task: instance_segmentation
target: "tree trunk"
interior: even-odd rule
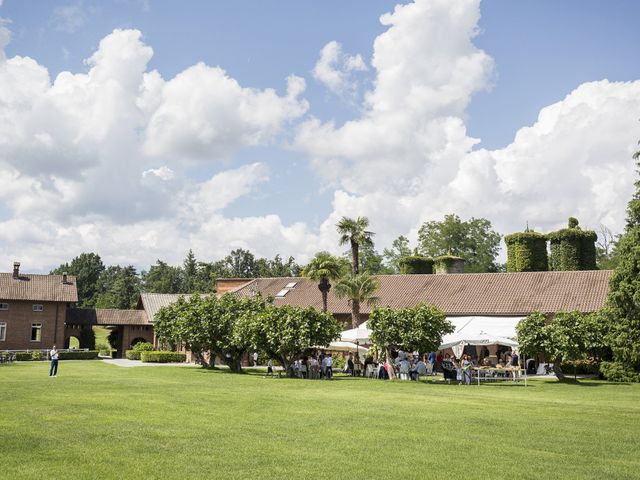
[[[391,355],[391,351],[389,347],[387,347],[386,350],[386,361],[389,365],[390,366],[388,370],[389,379],[391,380],[395,380],[396,378],[395,372],[393,366],[393,360]]]
[[[357,275],[359,272],[359,246],[355,241],[351,240],[352,260],[352,270],[354,275]]]
[[[328,308],[328,293],[331,287],[331,285],[326,277],[323,277],[320,282],[318,286],[318,287],[322,294],[323,310],[323,312],[326,312]]]
[[[360,311],[360,305],[358,300],[352,300],[351,303],[352,315],[351,313],[352,321],[352,328],[357,328],[359,323]]]
[[[231,359],[230,358],[229,369],[235,373],[242,373],[243,369],[242,371],[241,355],[237,355],[233,355]]]
[[[561,361],[554,361],[554,373],[558,380],[563,382],[566,378],[561,368]]]

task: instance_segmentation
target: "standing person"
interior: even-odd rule
[[[325,378],[329,379],[333,378],[332,377],[333,372],[332,371],[333,359],[331,355],[326,355],[323,359],[323,370]]]
[[[451,384],[451,380],[455,378],[455,366],[453,362],[449,353],[447,353],[441,363],[443,371],[443,375],[444,379],[447,383],[447,384]]]
[[[353,376],[355,375],[355,367],[351,354],[349,354],[347,358],[346,371],[345,373],[350,374]]]
[[[462,364],[463,380],[466,385],[470,385],[472,377],[472,371],[473,363],[468,355],[463,355]]]
[[[51,363],[49,376],[52,377],[57,377],[58,360],[59,356],[58,352],[55,345],[53,345],[52,349],[50,352]]]
[[[512,353],[510,360],[510,364],[512,368],[517,369],[519,366],[519,358],[515,349]],[[516,369],[513,372],[513,380],[516,381],[516,377],[517,377],[519,373]]]
[[[254,367],[257,367],[258,363],[258,354],[259,353],[255,352],[253,354],[253,361]]]
[[[455,369],[455,377],[458,382],[458,385],[461,385],[463,379],[461,359],[460,362],[455,356],[452,356],[452,361],[454,365]]]
[[[273,363],[271,358],[270,358],[267,363],[267,376],[271,375],[272,376],[274,375],[273,370]]]
[[[313,356],[312,356],[309,363],[310,363],[310,375],[311,379],[318,379],[319,375],[318,374],[318,361],[315,355]]]
[[[400,379],[403,380],[409,380],[410,366],[409,361],[405,358],[400,362],[399,367]]]
[[[432,375],[436,375],[437,373],[437,358],[436,353],[432,351],[428,355],[428,361],[431,365],[432,371]]]

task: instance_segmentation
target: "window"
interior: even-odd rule
[[[33,307],[33,311],[36,312],[42,312],[43,310],[43,305],[41,304],[34,304]]]
[[[5,341],[6,335],[6,323],[2,322],[1,324],[0,322],[0,341]]]
[[[32,324],[31,333],[31,341],[38,342],[42,341],[41,340],[41,336],[42,324],[38,323],[39,324]]]
[[[289,289],[285,289],[287,288],[281,290],[274,296],[277,298],[281,298],[285,296],[289,291]]]
[[[298,282],[292,282],[288,283],[285,287],[287,289],[291,289],[295,288],[295,287],[297,283]]]
[[[7,303],[0,303],[0,310],[8,310],[9,308],[9,304]]]

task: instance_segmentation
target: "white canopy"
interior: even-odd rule
[[[334,341],[329,344],[326,348],[327,350],[338,351],[344,351],[365,353],[369,350],[364,347],[351,342],[343,341]]]
[[[343,331],[341,334],[340,340],[344,342],[356,342],[360,344],[371,344],[371,331],[368,326],[366,321],[360,325],[356,328],[351,329]]]
[[[525,317],[447,317],[456,329],[453,333],[444,336],[439,349],[453,348],[455,356],[460,356],[465,345],[492,345],[497,344],[516,348],[520,345],[515,341],[516,335],[516,324]]]

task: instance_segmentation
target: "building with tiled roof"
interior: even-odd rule
[[[54,343],[62,346],[65,339],[65,323],[70,304],[78,301],[77,287],[75,277],[66,275],[47,275],[25,274],[20,271],[20,263],[15,261],[12,273],[0,273],[0,350],[13,350],[24,349],[34,350],[51,348]]]
[[[380,287],[374,294],[380,299],[377,305],[395,308],[412,307],[419,303],[434,304],[448,316],[523,316],[536,311],[550,313],[574,310],[590,312],[600,309],[605,303],[611,271],[600,270],[596,271],[558,271],[507,273],[492,273],[400,275],[379,275]],[[247,296],[259,293],[265,296],[273,296],[275,305],[313,306],[318,309],[322,308],[322,298],[316,281],[297,277],[253,279],[232,291],[237,295]],[[328,310],[338,316],[350,315],[351,310],[348,301],[337,297],[333,289],[328,294]],[[361,313],[366,317],[372,308],[361,304]],[[217,281],[224,283],[224,279]]]

